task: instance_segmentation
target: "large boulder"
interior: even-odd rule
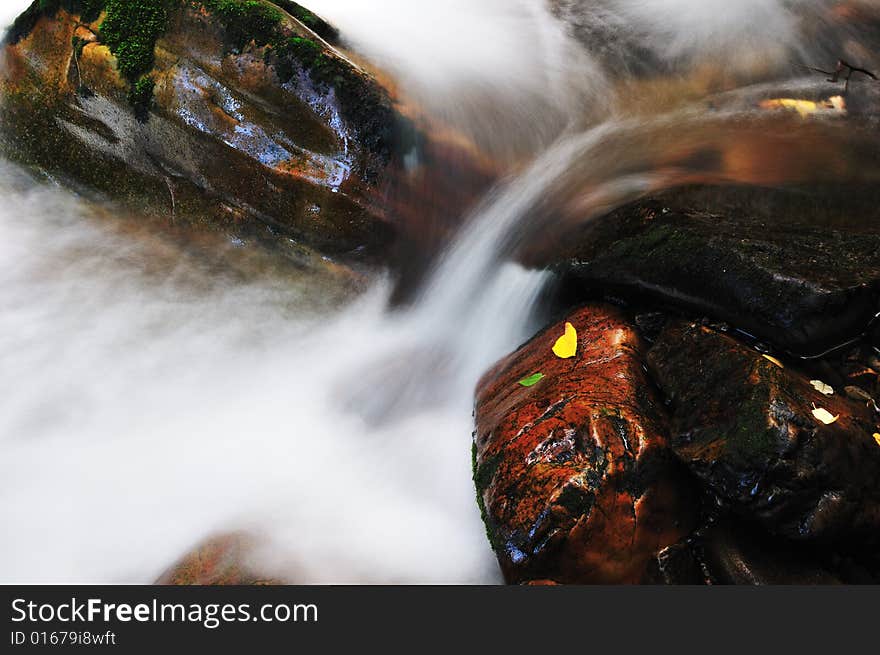
[[[860,186],[830,195],[823,204],[815,202],[815,194],[737,187],[675,191],[631,204],[594,223],[560,258],[567,262],[560,266],[581,286],[648,298],[721,320],[796,353],[813,355],[862,334],[880,309],[880,220],[876,207],[877,192]],[[839,208],[832,205],[835,196],[841,200]]]
[[[880,448],[878,418],[873,407],[852,400],[818,380],[812,380],[728,336],[698,323],[676,322],[666,328],[647,355],[652,376],[669,402],[672,413],[672,446],[676,454],[724,505],[743,517],[759,522],[767,531],[788,539],[826,544],[875,543],[880,535]]]
[[[555,323],[486,373],[477,390],[474,453],[474,479],[488,534],[508,583],[543,580],[561,583],[636,583],[644,581],[659,552],[687,535],[694,521],[689,490],[677,472],[667,445],[665,416],[645,375],[641,340],[617,310],[602,306],[586,306],[566,318],[578,331],[578,350],[575,357],[561,360],[551,351],[557,338],[563,334],[565,322]],[[545,376],[533,386],[523,386],[520,381],[541,372]]]
[[[3,47],[0,77],[0,145],[7,154],[82,189],[94,191],[180,223],[212,226],[246,238],[301,242],[329,253],[383,251],[394,234],[377,193],[392,167],[398,117],[387,94],[376,81],[311,30],[334,37],[328,25],[294,2],[143,0],[39,0],[14,24]]]

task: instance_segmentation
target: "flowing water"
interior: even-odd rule
[[[839,48],[859,49],[866,39],[827,17],[831,2],[655,0],[450,0],[446,2],[314,0],[309,5],[340,27],[349,45],[389,70],[409,96],[499,161],[508,174],[474,210],[409,309],[389,311],[389,280],[353,285],[324,270],[284,276],[229,248],[218,252],[115,216],[51,185],[36,182],[10,164],[0,167],[0,518],[8,536],[0,547],[0,581],[148,582],[189,548],[213,534],[244,529],[260,537],[260,567],[297,582],[488,582],[500,580],[475,505],[470,466],[473,388],[482,371],[529,336],[545,319],[536,308],[550,274],[522,269],[511,256],[541,238],[562,239],[567,228],[647,191],[690,181],[781,183],[830,175],[847,180],[858,141],[828,122],[809,127],[799,116],[765,117],[754,107],[772,90],[812,94],[831,92],[802,69],[808,63],[824,64]],[[24,7],[24,0],[3,6],[12,15]]]

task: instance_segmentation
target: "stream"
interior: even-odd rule
[[[864,145],[832,122],[809,124],[795,113],[769,114],[758,108],[760,99],[784,92],[829,97],[835,88],[803,66],[833,63],[839,40],[860,38],[835,25],[810,23],[828,3],[816,1],[603,0],[592,3],[534,0],[383,1],[313,0],[308,5],[340,28],[348,45],[390,72],[429,115],[464,134],[499,163],[503,176],[469,214],[409,306],[391,310],[391,276],[353,281],[326,269],[288,274],[228,243],[197,243],[121,216],[3,161],[0,165],[0,518],[8,536],[0,546],[0,578],[6,582],[148,583],[184,553],[212,535],[243,530],[257,536],[260,570],[297,583],[494,583],[502,581],[475,503],[470,456],[474,386],[488,366],[530,337],[547,320],[541,300],[552,274],[515,263],[551,247],[591,217],[655,190],[691,182],[766,184],[877,177],[876,164],[858,161]],[[1,8],[5,24],[29,3],[17,0]],[[769,129],[784,134],[795,125],[798,137],[764,138]],[[805,42],[808,28],[822,36]]]

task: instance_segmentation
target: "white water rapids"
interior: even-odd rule
[[[0,546],[0,581],[11,582],[149,582],[194,545],[215,533],[243,529],[263,537],[261,568],[295,582],[494,582],[500,579],[475,504],[470,461],[473,390],[481,371],[527,338],[538,325],[532,311],[547,276],[509,263],[502,245],[548,188],[607,133],[607,126],[584,132],[585,98],[592,98],[590,112],[612,112],[609,77],[547,10],[545,0],[383,0],[314,0],[305,3],[339,26],[351,45],[397,74],[404,88],[444,119],[501,156],[510,140],[536,153],[532,166],[499,186],[483,201],[410,310],[388,312],[389,283],[381,280],[352,301],[318,281],[222,276],[167,240],[132,238],[68,192],[31,181],[7,163],[0,170],[0,519],[6,535]],[[744,39],[750,56],[764,53],[784,64],[797,48],[795,8],[822,2],[737,2],[624,0],[596,3],[595,20],[628,26],[663,59],[686,67],[695,54]],[[2,5],[6,23],[28,3],[18,0]]]

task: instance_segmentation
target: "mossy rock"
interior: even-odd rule
[[[802,355],[815,355],[862,334],[880,309],[880,216],[877,191],[864,185],[828,189],[692,188],[672,191],[628,205],[591,223],[578,238],[571,238],[557,255],[557,268],[583,288],[611,290],[620,294],[659,301],[726,322],[786,350]]]
[[[802,541],[875,543],[880,535],[880,489],[875,482],[880,474],[880,445],[872,435],[878,430],[877,415],[863,404],[848,400],[841,389],[828,396],[816,389],[807,377],[724,334],[698,324],[676,322],[666,328],[647,356],[651,374],[669,403],[672,413],[672,450],[723,504],[742,517],[762,524],[766,530],[781,537]],[[835,420],[828,423],[813,413],[822,408]]]
[[[358,259],[382,257],[396,234],[381,203],[381,188],[396,171],[395,151],[399,119],[386,92],[367,74],[352,65],[276,4],[251,0],[142,0],[62,0],[34,3],[23,16],[3,48],[4,69],[0,81],[2,135],[0,145],[8,156],[40,169],[84,192],[95,192],[181,224],[220,229],[241,238],[263,242],[290,241],[331,254],[347,254]],[[309,43],[309,56],[284,44]]]

